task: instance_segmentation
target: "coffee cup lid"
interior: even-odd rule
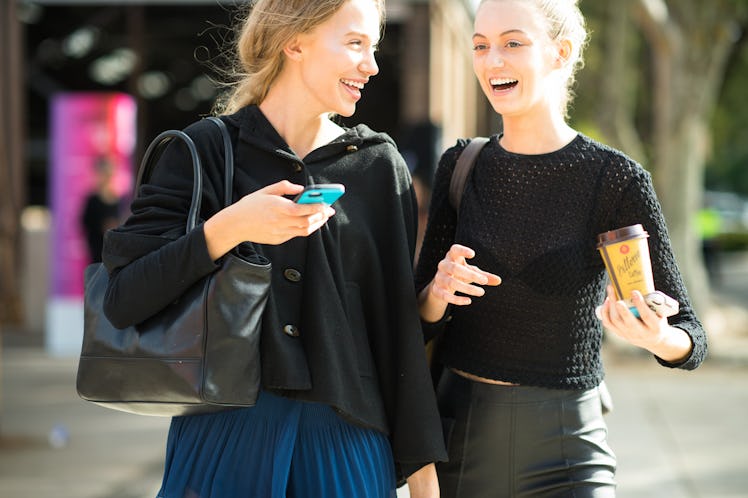
[[[600,246],[618,242],[638,237],[648,237],[648,235],[641,224],[633,225],[605,232],[598,235],[598,246]]]

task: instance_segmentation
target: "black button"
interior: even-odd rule
[[[298,337],[299,335],[299,331],[298,327],[295,326],[290,324],[288,324],[283,327],[283,332],[287,335],[291,337]]]
[[[302,277],[301,272],[293,268],[286,268],[283,273],[284,276],[288,281],[293,282],[297,282],[301,281]]]

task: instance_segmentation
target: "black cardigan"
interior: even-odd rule
[[[263,320],[262,347],[262,387],[287,397],[329,404],[350,421],[389,434],[396,462],[411,470],[424,463],[446,459],[438,412],[425,356],[412,274],[412,262],[417,219],[416,203],[407,168],[389,136],[359,125],[301,160],[289,147],[255,105],[224,118],[234,141],[235,163],[234,200],[283,178],[296,184],[343,183],[347,192],[335,205],[336,213],[323,228],[308,237],[298,237],[279,245],[258,245],[258,249],[273,265],[271,291]],[[111,276],[105,307],[110,320],[118,327],[138,323],[168,304],[196,281],[219,267],[209,256],[201,224],[188,235],[183,234],[192,185],[191,166],[184,146],[171,144],[163,154],[148,184],[142,186],[124,225],[106,234],[103,258]],[[185,129],[203,155],[204,173],[202,220],[207,219],[222,206],[223,149],[219,133],[212,124],[200,120]],[[291,325],[297,334],[288,334]]]

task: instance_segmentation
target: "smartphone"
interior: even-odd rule
[[[669,317],[679,313],[679,303],[674,299],[659,291],[653,292],[644,296],[645,304],[660,317]],[[638,318],[640,318],[640,314],[635,306],[628,306],[631,313]],[[602,318],[601,313],[602,305],[595,308],[595,315],[600,319]],[[631,303],[627,299],[626,302]]]
[[[295,197],[294,202],[302,204],[320,203],[324,203],[328,205],[332,204],[345,193],[345,187],[341,184],[317,184],[305,187],[304,191],[303,191]]]
[[[646,304],[657,314],[661,317],[669,317],[679,313],[679,303],[674,299],[659,291],[655,291],[655,292],[648,294],[644,297]]]
[[[674,299],[659,291],[655,291],[655,292],[645,295],[644,298],[646,305],[659,316],[662,317],[669,317],[679,313],[679,303]],[[633,306],[629,308],[636,317],[640,318],[637,308]]]

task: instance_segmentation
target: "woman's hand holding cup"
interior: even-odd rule
[[[687,333],[681,329],[669,325],[667,316],[661,315],[652,310],[645,300],[644,296],[638,291],[632,291],[630,301],[639,316],[634,315],[627,301],[618,299],[612,286],[608,286],[605,302],[596,311],[605,329],[632,344],[647,350],[666,361],[676,363],[687,357],[693,345]]]

